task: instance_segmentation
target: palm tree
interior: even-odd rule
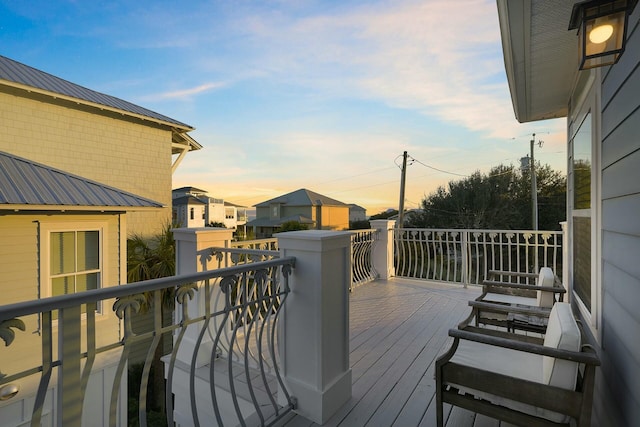
[[[171,224],[166,224],[161,232],[149,238],[145,238],[137,234],[130,237],[127,241],[127,282],[130,283],[175,275],[175,244]],[[160,358],[169,351],[172,343],[170,334],[164,334],[155,352],[151,367],[151,376],[149,398],[147,407],[155,409],[163,415],[165,401],[164,397],[165,391],[163,365]],[[153,329],[153,323],[148,321],[153,317],[145,316],[153,306],[153,294],[149,292],[144,294],[145,300],[139,315],[134,315],[134,325],[143,333]],[[162,291],[162,326],[172,323],[175,289],[169,288]],[[137,395],[140,383],[137,377],[141,368],[139,362],[131,364],[130,375],[133,384],[129,394]],[[137,419],[137,409],[130,412],[130,423],[135,423]],[[140,344],[140,351],[144,352],[148,347],[149,343],[145,342]],[[133,403],[138,403],[138,399],[129,400]]]

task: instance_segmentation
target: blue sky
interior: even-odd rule
[[[536,150],[536,159],[566,172],[564,119],[520,125],[514,117],[504,70],[495,0],[352,1],[279,0],[269,1],[42,1],[0,0],[0,54],[92,89],[120,97],[194,126],[193,136],[205,149],[189,154],[174,175],[174,187],[192,185],[209,191],[210,195],[249,206],[303,187],[347,203],[360,204],[371,214],[399,205],[400,157],[405,149],[416,161],[407,168],[406,207],[417,207],[422,199],[441,185],[479,170],[484,172],[499,164],[517,164],[528,152],[532,132],[546,143]]]

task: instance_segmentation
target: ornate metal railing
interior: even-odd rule
[[[232,242],[230,248],[212,248],[212,255],[216,257],[219,267],[244,264],[250,262],[260,261],[274,258],[278,256],[277,238],[269,238],[246,241]],[[375,280],[378,276],[373,266],[372,253],[372,248],[377,236],[378,230],[372,229],[364,230],[353,231],[351,239],[352,253],[352,281],[350,287],[351,290],[358,286]]]
[[[534,272],[544,265],[553,269],[557,276],[561,276],[562,268],[562,231],[473,230],[447,229],[397,229],[394,233],[395,244],[394,255],[395,271],[397,276],[440,281],[456,282],[464,284],[480,284],[486,277],[489,270],[502,270],[524,272]]]
[[[263,250],[255,249],[237,248],[233,247],[231,248],[215,247],[211,249],[211,254],[215,259],[218,264],[218,268],[242,265],[246,264],[274,259],[280,256],[279,250]]]
[[[288,277],[295,260],[292,256],[239,266],[147,281],[14,304],[0,307],[0,336],[8,347],[3,350],[3,360],[24,358],[23,354],[11,354],[12,348],[22,348],[19,341],[38,340],[41,354],[36,364],[0,374],[0,386],[16,383],[29,377],[37,382],[35,398],[24,401],[33,403],[30,419],[31,426],[40,426],[46,398],[51,401],[50,389],[55,388],[57,407],[54,425],[81,426],[84,397],[92,368],[104,354],[116,352],[118,356],[114,376],[107,399],[108,425],[115,426],[123,423],[121,405],[127,405],[126,390],[123,385],[128,356],[133,345],[150,339],[139,385],[138,420],[141,426],[151,425],[147,418],[147,392],[152,362],[163,336],[173,334],[173,349],[163,357],[167,374],[165,412],[168,425],[174,426],[174,406],[180,398],[189,402],[191,409],[189,425],[208,425],[212,421],[201,416],[206,412],[213,413],[218,425],[246,425],[245,419],[249,417],[254,425],[271,425],[293,408],[294,400],[287,392],[278,367],[279,360],[276,327],[280,311],[289,292]],[[153,318],[154,330],[137,334],[131,324],[132,315],[147,308]],[[174,304],[176,321],[163,327],[162,316],[167,300]],[[107,328],[119,338],[104,343]],[[38,335],[19,331],[38,324]],[[220,394],[231,399],[231,404],[218,402]],[[203,396],[214,408],[202,406]],[[208,384],[207,392],[203,393],[203,381]],[[118,335],[118,324],[123,327]]]
[[[373,265],[372,254],[372,250],[378,231],[374,229],[352,232],[351,238],[352,256],[351,254],[352,268],[352,280],[350,290],[352,290],[356,287],[365,283],[371,282],[378,277]]]
[[[231,242],[231,247],[241,249],[264,250],[278,251],[278,243],[277,238],[265,238],[263,239],[256,239],[252,240],[240,241]]]

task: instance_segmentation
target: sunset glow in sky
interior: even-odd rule
[[[0,54],[89,88],[122,98],[194,126],[193,137],[205,147],[188,155],[174,175],[174,187],[194,186],[208,190],[211,196],[249,206],[303,187],[347,203],[356,203],[366,208],[369,215],[399,204],[401,154],[406,150],[415,161],[407,169],[406,208],[415,207],[438,186],[479,170],[484,172],[501,163],[519,165],[519,159],[527,154],[532,132],[546,143],[536,150],[536,159],[565,173],[565,119],[523,125],[515,121],[504,69],[495,0],[351,1],[292,0],[268,1],[128,1],[0,0]]]

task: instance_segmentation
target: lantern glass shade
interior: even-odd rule
[[[569,29],[578,29],[580,60],[580,69],[586,69],[615,64],[623,53],[625,47],[627,18],[635,6],[637,0],[592,0],[575,4],[573,10]]]
[[[583,30],[580,36],[580,50],[582,54],[582,60],[581,69],[587,69],[600,66],[611,65],[617,62],[624,49],[624,35],[625,12],[619,12],[612,15],[608,15],[603,17],[585,20],[582,28]]]

